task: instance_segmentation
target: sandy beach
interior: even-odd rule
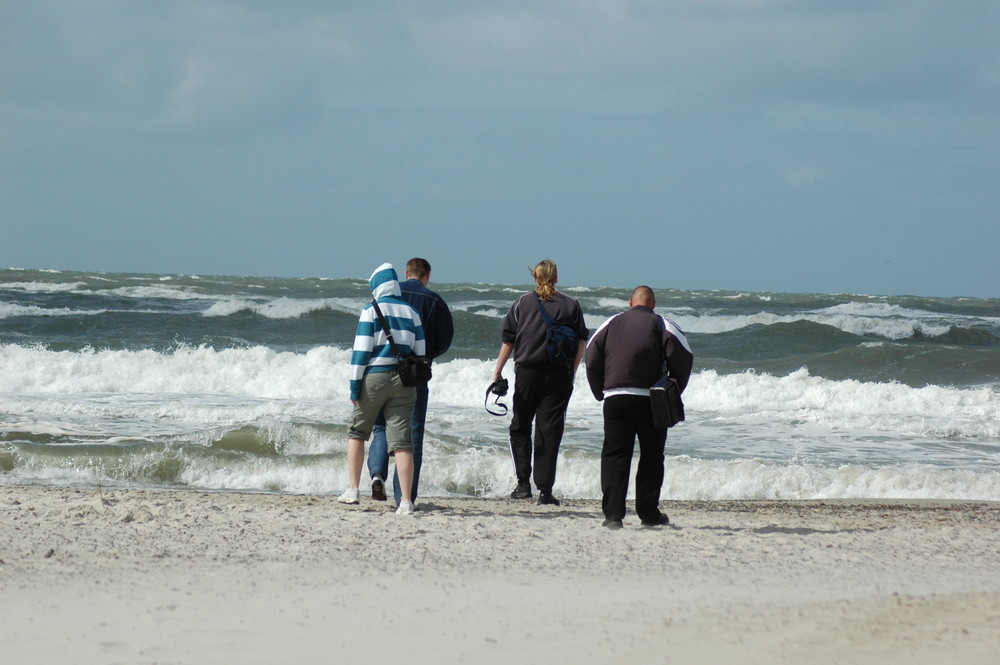
[[[331,496],[64,489],[0,486],[0,627],[5,663],[331,663],[399,657],[413,663],[609,663],[995,663],[1000,652],[1000,503],[908,502],[663,502],[673,525],[644,529],[632,514],[620,532],[602,528],[598,501],[565,501],[558,508],[508,500],[428,497],[414,517],[403,517],[363,496],[361,506],[342,506]]]

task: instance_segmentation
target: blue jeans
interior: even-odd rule
[[[411,439],[413,459],[413,476],[411,494],[411,500],[415,502],[417,497],[420,471],[422,463],[422,452],[429,390],[427,385],[416,386],[416,400],[414,404],[411,428]],[[380,412],[373,429],[367,460],[368,469],[371,477],[378,475],[385,479],[388,475],[388,458],[385,417]],[[398,478],[398,472],[394,472],[393,491],[397,506],[401,499]]]

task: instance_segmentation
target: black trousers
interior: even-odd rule
[[[629,395],[619,395],[606,398],[603,405],[604,425],[604,439],[601,460],[602,507],[606,519],[622,520],[626,511],[626,495],[628,490],[630,469],[636,436],[638,437],[640,454],[636,476],[636,512],[641,521],[657,521],[661,515],[658,505],[664,474],[664,450],[668,429],[656,427],[653,423],[649,397]]]
[[[551,492],[555,481],[557,457],[564,429],[566,409],[573,390],[572,372],[568,369],[546,364],[516,367],[511,423],[509,428],[511,450],[518,483],[527,483],[532,476],[532,452],[534,457],[534,482],[539,492]],[[532,441],[533,423],[534,436]]]

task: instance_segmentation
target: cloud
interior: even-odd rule
[[[548,109],[623,113],[656,112],[680,106],[773,101],[851,103],[946,100],[963,105],[975,99],[997,100],[1000,55],[994,39],[998,13],[990,2],[967,0],[947,3],[895,0],[868,2],[717,1],[700,3],[609,0],[598,2],[523,2],[488,3],[455,2],[259,3],[237,1],[149,3],[7,3],[4,10],[4,66],[0,72],[4,103],[55,105],[78,109],[98,107],[110,113],[163,114],[167,125],[219,127],[226,116],[244,124],[266,123],[277,114],[297,112],[321,99],[337,107]]]
[[[671,258],[690,286],[780,287],[723,275],[741,262],[752,277],[765,258],[776,279],[795,274],[789,255],[810,266],[813,279],[844,280],[843,262],[867,249],[836,243],[844,254],[815,256],[815,247],[788,229],[819,227],[840,238],[861,238],[885,225],[880,241],[924,257],[915,235],[894,230],[947,223],[958,230],[933,244],[935,257],[961,256],[963,267],[996,264],[992,255],[970,260],[962,241],[996,225],[1000,94],[1000,11],[992,0],[700,0],[515,0],[488,3],[453,0],[315,1],[213,0],[158,2],[0,2],[0,197],[7,201],[5,222],[23,231],[20,246],[7,235],[0,252],[15,251],[11,264],[33,264],[24,255],[56,256],[48,237],[63,239],[76,266],[112,270],[124,260],[146,269],[202,271],[224,257],[228,271],[296,274],[328,267],[332,251],[345,272],[358,273],[371,261],[341,248],[365,242],[372,226],[408,238],[420,227],[428,252],[447,241],[468,267],[502,281],[511,249],[480,241],[485,234],[532,233],[544,223],[561,242],[546,251],[589,266],[604,236],[584,229],[610,225],[624,238],[652,234],[655,249],[667,234],[691,250]],[[909,268],[899,259],[900,279],[933,280],[922,262]],[[226,242],[236,236],[247,246],[233,253]],[[48,258],[33,265],[74,266]],[[613,259],[599,269],[622,270]],[[518,267],[540,257],[517,258]]]

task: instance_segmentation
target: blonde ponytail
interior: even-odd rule
[[[551,300],[554,296],[556,292],[555,286],[558,280],[557,267],[553,261],[547,259],[538,263],[536,267],[531,272],[536,284],[536,292],[542,300]]]

